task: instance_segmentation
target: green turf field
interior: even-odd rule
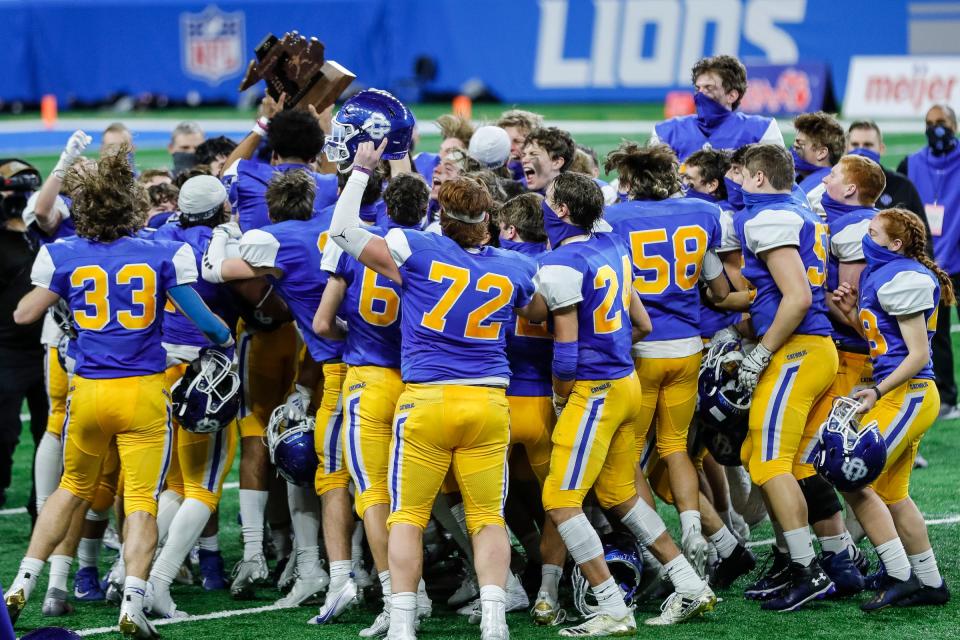
[[[494,121],[505,109],[515,106],[540,113],[550,120],[591,120],[600,122],[614,120],[642,120],[653,121],[662,119],[663,111],[661,105],[641,104],[540,104],[508,105],[479,103],[473,106],[473,118],[479,121]],[[128,122],[135,131],[137,118],[170,118],[172,129],[176,122],[185,119],[220,118],[254,118],[254,112],[225,108],[200,108],[194,110],[176,109],[118,114],[99,111],[71,111],[62,113],[62,117],[103,119],[104,127],[110,122],[118,120]],[[883,158],[883,164],[894,169],[903,157],[925,145],[922,123],[918,122],[917,132],[909,134],[891,134],[886,136],[887,153]],[[607,153],[618,145],[624,136],[613,134],[577,134],[576,141],[595,148],[602,163]],[[137,156],[138,166],[142,169],[170,166],[170,159],[165,149],[138,149]],[[421,104],[411,108],[419,121],[427,122],[451,110],[448,104]],[[47,175],[59,158],[58,154],[29,155],[24,157],[40,169],[43,175]],[[437,151],[440,140],[435,136],[424,136],[418,145],[418,151]],[[26,116],[3,116],[0,120],[22,119]],[[792,136],[787,135],[787,143],[792,143]],[[637,137],[642,141],[646,141],[646,135]]]

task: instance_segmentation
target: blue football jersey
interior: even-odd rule
[[[195,255],[189,246],[182,243],[125,237],[104,244],[76,236],[61,241],[44,245],[37,255],[31,277],[34,284],[48,289],[66,300],[71,309],[78,334],[76,342],[76,373],[87,378],[118,378],[156,374],[166,369],[166,353],[161,344],[162,314],[167,290],[180,285],[195,283],[199,278]]]
[[[534,265],[529,260],[520,260],[511,252],[489,247],[467,251],[449,238],[433,233],[404,229],[393,229],[387,233],[386,239],[403,279],[401,289],[402,329],[402,377],[405,382],[418,383],[457,380],[483,380],[487,383],[508,385],[510,374],[505,345],[506,328],[514,321],[514,308],[527,305],[533,294]]]
[[[700,335],[704,338],[711,338],[720,330],[738,322],[743,315],[737,312],[720,311],[709,305],[706,300],[705,296],[701,293],[700,326]],[[734,208],[726,201],[721,201],[717,203],[721,210],[720,219],[721,239],[720,246],[717,250],[721,257],[726,253],[741,250],[739,240],[734,229],[733,220]]]
[[[927,323],[928,346],[936,331],[937,311],[940,298],[940,285],[934,274],[915,261],[904,257],[895,257],[891,252],[889,260],[876,264],[869,264],[861,277],[860,285],[859,316],[869,345],[875,381],[879,383],[893,372],[909,353],[901,333],[897,317],[922,312]],[[926,365],[914,378],[934,379],[932,362],[928,361]]]
[[[282,275],[276,278],[276,290],[287,304],[313,360],[319,362],[340,358],[344,347],[343,341],[333,341],[319,337],[312,329],[313,320],[329,276],[321,267],[322,254],[327,242],[330,219],[323,216],[316,216],[307,221],[290,220],[247,231],[240,240],[240,256],[252,266],[281,269]]]
[[[629,251],[618,235],[611,233],[597,233],[584,241],[565,244],[543,255],[536,279],[537,291],[542,294],[550,311],[576,305],[578,317],[578,361],[576,380],[613,380],[629,376],[635,368],[631,356],[632,330],[629,309],[632,292],[633,271]]]
[[[771,325],[782,297],[781,293],[767,267],[759,255],[775,248],[791,246],[798,250],[807,275],[812,295],[812,302],[804,318],[793,333],[800,335],[831,335],[831,326],[827,316],[826,295],[828,228],[814,213],[798,204],[792,194],[756,194],[744,193],[746,208],[734,215],[734,225],[743,247],[743,275],[757,290],[750,307],[751,320],[757,335],[763,336]]]
[[[182,242],[186,243],[192,249],[197,270],[200,271],[202,258],[212,236],[212,228],[200,225],[183,229],[177,220],[158,227],[148,238],[152,240]],[[204,334],[183,314],[171,303],[167,303],[164,308],[163,321],[163,342],[176,345],[207,346],[212,345]],[[222,319],[228,327],[235,327],[239,314],[231,295],[225,286],[214,284],[200,279],[191,285],[212,311]]]
[[[336,264],[331,273],[344,279],[347,288],[337,315],[347,323],[348,329],[343,356],[343,361],[352,366],[376,366],[392,368],[401,368],[401,320],[400,285],[364,266],[357,260],[330,242],[327,246],[329,256],[336,256]],[[365,227],[368,231],[382,238],[387,231],[378,227]]]
[[[223,175],[223,181],[227,190],[232,210],[238,217],[239,226],[243,232],[271,225],[265,195],[271,179],[278,173],[293,170],[311,170],[307,165],[293,164],[270,165],[250,160],[240,160],[234,167],[230,167]],[[337,196],[337,178],[335,174],[320,174],[311,171],[315,178],[317,186],[314,207],[315,214],[319,215],[323,209],[336,202]]]
[[[840,263],[865,261],[862,245],[863,236],[867,235],[869,222],[877,213],[877,209],[851,207],[847,213],[836,217],[834,208],[824,201],[830,233],[830,246],[828,264],[827,291],[835,291],[839,285],[839,275]],[[833,327],[832,336],[838,348],[849,351],[862,352],[868,347],[862,336],[847,324],[829,317]],[[850,283],[856,287],[858,283]]]
[[[693,198],[668,198],[663,200],[634,200],[612,205],[606,209],[605,218],[618,236],[630,247],[633,269],[633,284],[650,316],[653,330],[644,342],[681,339],[700,336],[701,303],[698,282],[704,256],[708,250],[719,248],[721,240],[720,209],[716,204]]]
[[[745,114],[737,111],[732,111],[711,131],[705,131],[700,124],[696,115],[679,116],[659,123],[655,126],[655,133],[659,141],[670,146],[682,161],[695,152],[703,149],[734,150],[747,144],[760,142],[771,125],[773,119],[762,116]]]
[[[552,378],[553,336],[548,327],[546,322],[534,323],[518,315],[512,324],[508,326],[506,341],[508,358],[512,374],[511,381],[506,393],[511,396],[532,396],[539,397],[552,395]],[[546,252],[546,244],[542,243],[507,241],[501,240],[501,248],[520,253],[516,258],[530,260],[536,270],[536,259]]]

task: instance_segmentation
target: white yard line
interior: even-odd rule
[[[960,515],[952,515],[940,518],[925,520],[926,526],[935,526],[948,525],[960,523]],[[760,546],[771,545],[776,541],[773,537],[768,539],[750,541],[745,544],[749,548]]]
[[[17,507],[19,508],[14,508],[0,509],[0,516],[6,516],[23,514],[27,513],[26,507]]]
[[[233,617],[243,615],[253,614],[282,609],[281,607],[274,604],[258,607],[214,612],[206,614],[188,616],[184,618],[180,618],[153,620],[152,622],[154,626],[162,626],[190,622]],[[76,633],[81,636],[87,636],[118,632],[119,630],[117,626],[103,627],[89,629],[77,630]]]

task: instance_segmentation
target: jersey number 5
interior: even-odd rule
[[[699,277],[702,263],[707,247],[707,233],[702,227],[695,225],[679,226],[670,238],[664,228],[630,232],[630,239],[633,262],[637,269],[645,273],[634,279],[633,286],[640,295],[655,295],[664,293],[672,281],[682,290],[690,290],[695,286]],[[646,255],[646,247],[651,244],[668,243],[672,246],[673,264],[662,255]]]
[[[486,340],[497,340],[500,335],[502,322],[486,323],[487,319],[511,301],[514,289],[512,282],[505,276],[494,273],[485,273],[473,283],[474,290],[483,293],[496,292],[494,297],[472,310],[468,315],[463,335],[467,338]],[[443,332],[447,322],[447,315],[471,284],[470,270],[441,262],[433,261],[428,276],[430,281],[440,283],[449,282],[449,286],[439,300],[429,312],[424,313],[421,322],[422,326],[438,332]]]
[[[117,286],[133,285],[134,281],[139,281],[139,287],[135,287],[130,290],[131,304],[140,308],[138,314],[133,310],[121,309],[116,312],[116,320],[123,328],[133,331],[145,329],[151,325],[155,318],[156,296],[156,273],[148,264],[127,264],[116,273],[114,281]],[[89,265],[74,269],[70,279],[71,287],[85,289],[84,301],[87,308],[74,311],[74,319],[82,330],[101,331],[110,322],[110,285],[107,272],[99,265]],[[86,287],[87,283],[92,283],[92,287]]]

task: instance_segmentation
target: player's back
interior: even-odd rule
[[[633,284],[650,316],[654,328],[644,342],[682,339],[699,336],[701,303],[698,282],[704,257],[708,250],[719,247],[721,238],[720,209],[714,204],[693,198],[669,198],[662,200],[634,200],[607,207],[605,218],[630,249],[634,273]]]
[[[551,364],[553,351],[553,337],[547,326],[547,322],[534,323],[518,315],[508,327],[506,338],[507,354],[512,374],[510,385],[507,391],[507,396],[550,396],[552,392]],[[546,252],[546,243],[520,242],[507,242],[501,241],[501,248],[516,252],[515,260],[529,260],[532,267],[536,269],[536,259]]]
[[[337,200],[337,179],[335,174],[321,174],[314,172],[306,165],[288,163],[275,165],[266,164],[251,160],[240,160],[224,173],[223,181],[227,189],[232,209],[237,214],[240,227],[244,231],[261,228],[271,224],[265,195],[271,180],[279,173],[295,170],[308,170],[314,177],[317,185],[314,206],[314,213],[318,214]]]
[[[467,251],[448,237],[418,231],[395,229],[387,233],[388,243],[396,258],[403,258],[400,270],[402,278],[402,374],[405,382],[467,381],[506,386],[511,375],[505,352],[505,329],[514,319],[513,308],[525,306],[532,295],[535,266],[529,261],[519,259],[508,251],[487,247]]]
[[[165,369],[166,357],[161,342],[161,320],[159,314],[165,303],[167,290],[176,286],[196,282],[198,274],[195,257],[190,247],[182,243],[125,237],[107,243],[95,242],[79,236],[47,245],[37,260],[49,260],[50,289],[68,301],[78,331],[76,373],[87,378],[118,378],[158,373]]]
[[[632,270],[628,249],[618,235],[611,233],[592,234],[586,241],[568,243],[543,255],[537,277],[539,282],[538,291],[542,292],[550,309],[555,310],[577,304],[579,335],[576,380],[609,380],[622,378],[633,373],[634,367],[630,354],[632,339],[632,327],[629,314],[631,295]]]

